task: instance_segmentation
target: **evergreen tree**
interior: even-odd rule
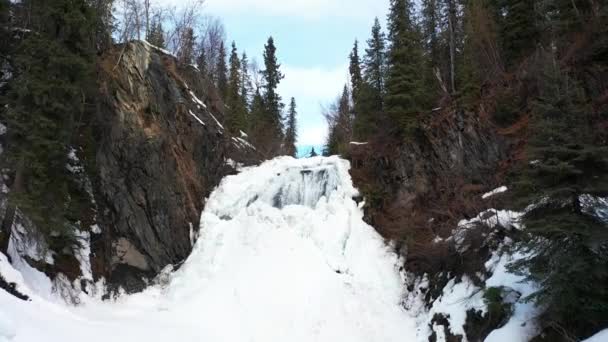
[[[252,100],[248,123],[248,132],[253,141],[256,146],[262,142],[262,136],[263,122],[265,114],[265,107],[263,98],[259,88],[256,88]]]
[[[353,122],[352,115],[352,111],[350,103],[350,94],[347,86],[345,84],[342,94],[338,99],[336,105],[332,108],[331,113],[326,114],[327,120],[328,120],[329,132],[324,153],[326,155],[345,155],[348,151],[349,145],[352,138],[352,128]]]
[[[599,144],[594,140],[591,102],[577,79],[560,69],[552,54],[546,54],[537,65],[544,72],[541,78],[539,94],[532,104],[531,134],[528,151],[530,162],[523,170],[516,188],[518,194],[525,205],[532,203],[522,220],[528,234],[526,258],[512,265],[514,269],[540,285],[540,289],[529,297],[545,310],[542,317],[548,327],[565,327],[576,338],[587,337],[608,325],[608,288],[597,284],[608,284],[608,221],[594,208],[599,205],[598,198],[608,195],[608,146]]]
[[[349,57],[350,62],[349,69],[351,84],[353,101],[356,103],[359,94],[363,85],[363,79],[361,67],[361,61],[359,56],[358,47],[358,42],[356,39],[351,53]]]
[[[251,77],[249,73],[249,61],[246,53],[243,53],[241,59],[241,84],[240,95],[243,102],[245,108],[249,108],[249,103],[251,92],[252,85],[251,82]]]
[[[371,37],[367,42],[368,46],[365,51],[365,55],[363,59],[363,79],[356,94],[353,93],[355,100],[355,109],[356,113],[354,125],[354,135],[359,140],[365,140],[378,133],[384,118],[384,89],[386,66],[386,46],[385,36],[381,29],[379,20],[376,18],[373,25]]]
[[[220,44],[217,63],[216,70],[217,75],[216,76],[216,81],[217,81],[216,85],[222,99],[226,100],[228,87],[227,73],[226,56],[226,51],[225,46],[223,41]]]
[[[267,156],[276,156],[280,151],[283,140],[282,113],[283,106],[280,95],[276,92],[280,82],[284,77],[280,70],[280,66],[276,56],[276,49],[273,38],[269,37],[263,56],[265,68],[262,72],[263,82],[262,86],[263,90],[262,96],[264,108],[263,115],[259,118],[260,122],[255,124],[259,127],[254,134],[258,142],[257,146],[262,149]]]
[[[368,47],[366,50],[364,61],[364,79],[370,86],[371,96],[374,108],[380,111],[383,111],[383,99],[385,87],[386,61],[386,39],[385,35],[382,31],[380,23],[378,18],[376,18],[372,29],[372,35],[368,42]]]
[[[440,41],[440,19],[442,0],[422,0],[422,27],[426,45],[426,49],[428,53],[430,62],[433,68],[440,68],[441,62]]]
[[[247,126],[247,114],[245,104],[241,96],[242,86],[241,61],[237,52],[236,44],[233,41],[232,46],[231,54],[229,58],[229,64],[230,66],[226,97],[225,101],[227,106],[228,118],[228,130],[234,135],[240,136],[240,131],[245,131]]]
[[[182,36],[179,49],[178,48],[177,57],[179,62],[185,65],[191,64],[194,59],[194,47],[196,39],[193,28],[187,27],[182,34]]]
[[[397,123],[408,135],[416,128],[418,114],[424,107],[424,98],[427,93],[421,73],[425,66],[420,39],[413,18],[413,4],[408,0],[391,0],[390,12],[388,17],[389,39],[391,43],[388,60],[388,75],[386,85],[387,90],[386,101],[386,108],[393,122]]]
[[[157,22],[153,22],[151,26],[151,30],[148,32],[147,41],[151,44],[160,48],[166,48],[164,37],[165,34],[163,28],[162,23],[159,21],[155,21]]]
[[[4,225],[10,226],[16,207],[31,219],[49,243],[58,241],[60,249],[74,241],[74,227],[78,223],[73,211],[81,204],[76,193],[78,186],[66,168],[70,147],[75,143],[74,139],[82,133],[84,124],[91,121],[86,105],[93,97],[96,89],[95,68],[95,51],[96,23],[95,12],[87,0],[66,0],[44,1],[24,0],[22,4],[29,10],[29,24],[36,29],[36,34],[27,35],[19,44],[14,55],[16,75],[6,101],[8,105],[6,116],[10,144],[3,156],[4,162],[15,171]]]
[[[285,136],[284,148],[285,154],[291,156],[296,157],[297,150],[295,145],[297,138],[297,126],[296,115],[297,115],[295,98],[292,97],[290,103],[288,113],[287,124]]]
[[[209,69],[207,63],[207,55],[206,48],[202,45],[200,52],[200,53],[197,59],[197,65],[199,69],[203,76],[207,77],[211,76],[207,73],[209,73]]]
[[[535,0],[499,0],[500,7],[499,8],[500,17],[499,21],[502,53],[507,66],[515,66],[525,57],[529,55],[534,49],[539,40],[539,33],[536,21]]]

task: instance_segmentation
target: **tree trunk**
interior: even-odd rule
[[[456,13],[456,9],[455,5],[454,0],[448,0],[448,8],[449,12],[448,19],[450,40],[449,44],[450,54],[450,83],[452,95],[455,95],[456,91],[455,80],[455,35]]]

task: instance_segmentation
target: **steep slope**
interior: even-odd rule
[[[192,247],[192,236],[197,230],[197,223],[206,198],[223,176],[233,171],[228,160],[255,162],[255,149],[240,137],[231,137],[223,130],[223,106],[214,89],[194,67],[178,65],[174,57],[144,42],[135,42],[115,49],[107,54],[101,64],[100,86],[104,100],[99,113],[100,128],[96,156],[98,176],[99,202],[104,209],[98,218],[102,232],[103,247],[112,246],[112,251],[102,248],[106,259],[102,264],[114,268],[118,264],[156,273],[166,266],[179,264],[189,255]],[[109,273],[107,270],[93,270],[100,274]]]
[[[114,291],[120,286],[130,292],[143,290],[146,279],[152,278],[168,265],[177,266],[186,259],[192,250],[193,236],[198,232],[198,223],[205,199],[225,175],[233,173],[238,165],[259,163],[260,157],[245,135],[232,137],[224,129],[224,106],[213,85],[194,66],[180,65],[174,56],[145,42],[133,42],[116,46],[100,57],[98,71],[99,95],[94,108],[83,118],[80,132],[74,132],[76,142],[69,153],[69,162],[66,169],[76,181],[79,189],[72,189],[70,196],[78,199],[79,206],[74,215],[75,251],[46,250],[51,243],[47,241],[31,241],[36,230],[19,211],[12,228],[12,238],[8,249],[14,258],[43,271],[54,278],[64,276],[80,290],[85,290],[94,282],[104,278]],[[3,216],[8,188],[3,188],[0,197],[0,212]]]

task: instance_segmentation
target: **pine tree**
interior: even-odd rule
[[[219,50],[217,63],[216,68],[216,74],[217,72],[216,79],[217,83],[216,84],[221,97],[225,100],[227,95],[228,85],[227,74],[226,55],[226,51],[225,47],[224,42],[221,42]]]
[[[237,52],[236,44],[233,41],[232,46],[231,54],[229,58],[229,63],[230,67],[227,88],[227,92],[225,101],[227,106],[228,118],[228,130],[234,135],[239,136],[241,131],[245,131],[247,126],[247,115],[245,103],[241,97],[242,86],[241,61]]]
[[[58,241],[60,249],[74,241],[74,226],[78,225],[74,212],[79,204],[75,191],[79,188],[66,168],[69,149],[75,143],[74,138],[80,134],[84,123],[91,121],[85,102],[92,99],[96,88],[95,69],[95,52],[96,22],[95,13],[86,0],[70,0],[38,1],[28,0],[21,3],[29,9],[29,24],[37,29],[35,34],[28,35],[19,43],[14,56],[16,76],[6,100],[8,107],[5,120],[9,128],[8,133],[11,143],[3,156],[5,164],[14,170],[14,178],[4,223],[10,227],[10,218],[17,207],[31,220],[47,240]]]
[[[290,103],[288,112],[287,125],[286,129],[284,146],[285,154],[291,156],[296,157],[297,149],[296,150],[297,130],[297,124],[296,117],[297,115],[295,98],[292,97]]]
[[[407,134],[411,134],[417,126],[418,114],[423,109],[426,92],[424,81],[420,76],[425,67],[420,39],[413,18],[413,4],[408,0],[391,0],[391,4],[389,16],[389,40],[391,44],[389,53],[386,103],[386,108],[393,122],[397,123]]]

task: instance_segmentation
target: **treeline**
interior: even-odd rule
[[[357,41],[350,55],[350,82],[336,102],[326,113],[330,129],[325,154],[348,154],[350,141],[373,141],[385,137],[416,144],[425,123],[433,119],[432,112],[452,112],[457,117],[466,111],[489,118],[501,131],[516,136],[524,143],[525,149],[515,156],[509,177],[522,210],[528,206],[524,220],[526,231],[523,243],[527,258],[512,265],[512,270],[526,275],[540,285],[540,290],[530,297],[544,312],[540,319],[548,340],[577,340],[608,326],[608,280],[608,222],[596,209],[608,194],[608,35],[608,4],[599,0],[423,0],[417,9],[411,0],[391,0],[386,34],[376,18],[362,55]]]
[[[64,0],[45,1],[27,0],[16,2],[0,0],[0,65],[2,72],[0,86],[0,122],[8,127],[6,150],[2,154],[2,168],[8,170],[10,189],[9,202],[0,232],[0,252],[6,252],[15,215],[20,211],[32,221],[41,235],[56,252],[79,243],[73,234],[90,199],[77,178],[66,168],[74,159],[72,149],[78,149],[87,169],[94,170],[96,112],[98,105],[96,67],[100,55],[118,43],[125,43],[134,39],[145,39],[175,55],[179,63],[196,65],[202,76],[217,86],[224,108],[225,125],[233,136],[247,136],[263,156],[270,158],[282,154],[295,155],[296,127],[296,102],[292,98],[288,113],[284,117],[284,104],[276,90],[283,77],[277,60],[275,43],[271,37],[264,47],[263,69],[250,61],[245,53],[239,54],[235,42],[227,52],[225,30],[219,19],[201,15],[201,1],[194,1],[176,8],[152,6],[149,0]]]
[[[228,47],[226,43],[226,31],[220,19],[207,15],[203,15],[203,0],[194,0],[176,7],[156,6],[149,0],[118,0],[115,5],[114,28],[114,36],[122,42],[143,39],[156,46],[167,50],[178,58],[180,63],[194,65],[216,86],[225,105],[226,125],[231,133],[236,136],[246,134],[263,155],[268,158],[283,154],[295,156],[295,144],[297,137],[296,108],[295,99],[291,99],[289,113],[284,113],[284,105],[277,89],[283,77],[277,57],[274,40],[270,37],[264,47],[263,70],[254,59],[250,61],[245,51],[239,54],[235,41]]]

